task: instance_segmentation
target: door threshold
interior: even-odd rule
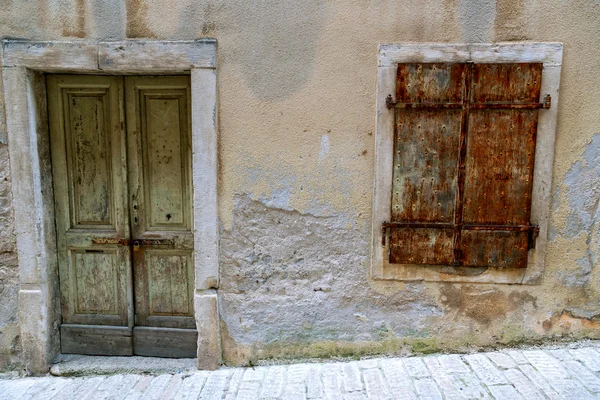
[[[76,376],[99,375],[124,374],[144,374],[159,375],[157,374],[193,373],[198,371],[198,363],[196,358],[166,358],[135,356],[95,356],[72,354],[60,354],[53,362],[50,369],[50,374],[56,376]]]

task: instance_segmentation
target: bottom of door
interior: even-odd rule
[[[113,326],[85,325],[63,324],[61,328],[61,353],[66,354],[100,355],[115,356],[128,356],[135,355],[174,358],[195,358],[197,354],[197,341],[198,335],[195,329],[162,328],[154,327],[136,327],[132,328]]]
[[[187,329],[155,327],[133,327],[133,352],[137,355],[158,357],[179,358],[195,358],[197,355],[197,343],[198,335],[196,329]]]
[[[119,356],[128,356],[133,355],[132,336],[131,329],[127,327],[88,325],[81,325],[63,324],[61,327],[61,352],[65,354],[104,355]]]

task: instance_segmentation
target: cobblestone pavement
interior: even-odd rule
[[[0,380],[0,399],[42,399],[46,400],[73,399],[250,399],[342,399],[346,400],[373,399],[429,399],[600,399],[600,347],[593,345],[589,347],[548,349],[511,350],[463,355],[438,355],[404,358],[382,358],[357,361],[267,366],[248,368],[226,368],[212,372],[201,371],[187,374],[140,375],[126,374],[72,378],[52,377],[9,379]]]

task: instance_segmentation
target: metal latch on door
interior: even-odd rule
[[[173,246],[176,242],[172,239],[134,239],[110,238],[92,238],[92,244],[115,244],[127,246],[133,246],[134,250],[142,246]]]

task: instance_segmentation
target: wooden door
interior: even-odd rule
[[[134,240],[133,259],[135,303],[134,353],[142,355],[180,357],[196,357],[197,333],[193,310],[193,295],[194,275],[192,258],[193,244],[191,205],[191,143],[189,109],[189,77],[185,76],[170,77],[126,77],[125,81],[127,105],[126,110],[128,136],[131,228]]]
[[[47,80],[56,212],[62,311],[61,348],[63,353],[118,355],[134,354],[167,357],[196,357],[197,334],[193,312],[193,243],[191,205],[191,166],[189,100],[189,77],[127,77],[50,75]]]
[[[61,349],[63,353],[122,355],[132,355],[132,341],[131,330],[133,323],[130,246],[117,244],[130,239],[127,197],[126,142],[125,144],[122,79],[115,77],[95,76],[54,75],[47,78],[57,237],[62,314],[61,337]]]

